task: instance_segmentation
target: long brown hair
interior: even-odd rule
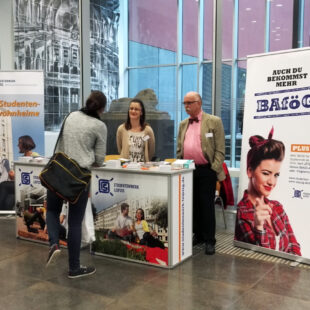
[[[140,117],[140,125],[142,130],[144,130],[147,124],[145,121],[145,108],[142,100],[138,99],[139,98],[135,98],[130,101],[128,110],[127,115],[127,119],[125,123],[125,126],[126,130],[130,130],[132,128],[131,126],[129,113],[130,105],[133,102],[139,103],[141,110],[142,113]]]

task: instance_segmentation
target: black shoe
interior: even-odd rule
[[[70,279],[82,277],[94,274],[96,272],[96,268],[91,266],[88,267],[84,266],[80,266],[80,268],[76,270],[72,271],[69,271],[68,276],[68,278],[72,278]]]
[[[203,239],[199,236],[195,234],[194,235],[192,241],[192,245],[195,246],[203,242]]]
[[[215,245],[208,243],[206,243],[205,252],[206,255],[214,255],[215,253]]]
[[[47,263],[46,261],[46,266],[47,268],[53,259],[54,259],[60,254],[61,250],[60,250],[58,245],[56,244],[54,244],[50,249],[48,256]]]

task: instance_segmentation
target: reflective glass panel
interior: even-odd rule
[[[293,9],[294,1],[290,0],[272,0],[270,6],[270,51],[276,51],[290,49],[292,48],[293,28]]]
[[[184,62],[190,62],[197,61],[198,51],[198,13],[199,15],[198,8],[198,2],[191,0],[183,0],[183,19],[182,38],[183,42],[182,49],[183,47],[182,54],[183,55],[182,60]]]
[[[310,1],[305,1],[304,4],[304,13],[303,18],[302,16],[304,22],[303,37],[303,46],[305,47],[310,46],[310,17],[309,19],[310,13]]]
[[[264,53],[265,31],[265,1],[239,0],[239,6],[238,29],[238,58],[245,57],[248,55],[258,53]]]
[[[246,65],[247,65],[246,61],[238,61],[237,84],[237,89],[236,96],[237,96],[233,103],[234,106],[236,110],[236,123],[235,144],[236,146],[235,151],[235,155],[236,167],[240,166],[241,145],[243,126],[244,103],[245,94],[246,80]]]
[[[185,95],[187,93],[191,91],[198,91],[197,88],[197,65],[183,65],[182,68],[182,77],[181,94],[182,92],[181,98],[181,102],[182,102]],[[182,120],[188,117],[187,113],[185,111],[184,107],[181,107],[181,118]]]
[[[132,98],[138,95],[139,98],[143,99],[146,111],[146,120],[151,126],[154,132],[156,141],[156,156],[162,159],[174,157],[175,137],[177,130],[175,123],[176,115],[176,77],[175,66],[171,67],[150,68],[138,69],[131,69],[129,72],[129,97]]]
[[[129,66],[137,66],[175,63],[175,55],[177,48],[177,0],[130,0],[128,5],[129,9],[129,32],[128,36],[129,40]]]
[[[204,0],[204,22],[203,26],[204,40],[204,52],[203,56],[204,60],[208,60],[212,59],[213,47],[212,48],[213,40],[213,0]]]
[[[233,21],[234,5],[234,1],[232,0],[222,0],[222,59],[231,59],[232,57],[232,49],[233,29]]]
[[[202,75],[202,107],[204,112],[208,113],[212,113],[212,68],[213,64],[211,63],[207,63],[202,65],[203,74]]]

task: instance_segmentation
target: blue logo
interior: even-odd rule
[[[303,199],[302,194],[303,190],[296,190],[294,187],[293,189],[294,193],[293,191],[293,197],[291,198],[298,198]]]
[[[33,172],[34,171],[28,172],[22,172],[22,171],[20,168],[19,170],[21,173],[21,184],[20,182],[19,186],[24,185],[30,185],[32,188],[33,186],[31,183],[31,175]]]
[[[111,190],[110,182],[114,180],[113,179],[112,177],[110,180],[103,179],[99,179],[99,178],[96,174],[96,178],[98,178],[98,190],[95,194],[97,195],[98,193],[109,194],[112,196],[114,196]]]

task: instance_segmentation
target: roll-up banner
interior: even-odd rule
[[[310,48],[306,48],[249,56],[247,60],[247,76],[244,108],[243,131],[237,218],[235,230],[235,245],[310,264],[310,238],[309,229],[310,207],[310,64]]]
[[[20,137],[26,137],[24,140],[29,144],[30,138],[36,146],[31,150],[44,157],[44,77],[42,71],[0,71],[0,133],[1,139],[0,154],[1,158],[0,173],[0,213],[12,213],[14,209],[14,192],[12,193],[14,186],[10,182],[14,181],[14,176],[12,176],[13,164],[19,157],[24,155],[19,144]]]

